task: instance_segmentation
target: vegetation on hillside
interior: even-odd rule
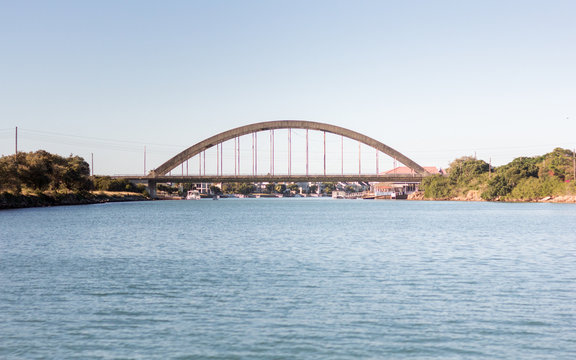
[[[469,157],[463,157],[453,161],[447,171],[447,176],[436,175],[424,179],[421,186],[425,198],[434,199],[451,199],[464,196],[471,191],[479,192],[481,198],[485,200],[514,201],[528,201],[546,197],[551,197],[576,194],[576,187],[574,179],[574,152],[565,149],[557,148],[550,153],[541,156],[531,157],[520,157],[505,165],[492,169],[489,164],[484,161]]]
[[[65,190],[80,191],[88,190],[93,186],[89,176],[89,165],[79,156],[70,156],[66,158],[58,155],[51,154],[43,150],[27,153],[21,152],[16,155],[4,156],[0,158],[0,190],[13,193],[19,194],[25,189],[37,192]]]
[[[35,152],[20,152],[16,155],[0,156],[0,191],[12,194],[56,192],[85,192],[93,190],[120,192],[134,192],[146,194],[146,189],[144,185],[136,185],[124,179],[114,179],[108,176],[98,177],[91,177],[89,165],[82,157],[71,155],[67,157],[49,153],[43,150],[39,150]]]

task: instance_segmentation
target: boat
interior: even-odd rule
[[[187,193],[186,200],[200,200],[201,198],[200,194],[198,190],[189,190]]]

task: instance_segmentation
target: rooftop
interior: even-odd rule
[[[400,166],[382,173],[380,174],[392,174],[409,175],[414,173],[414,171],[408,167],[404,166]],[[438,168],[434,166],[424,166],[424,169],[428,172],[432,174],[445,174],[444,170]]]

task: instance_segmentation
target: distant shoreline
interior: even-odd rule
[[[97,204],[115,202],[150,201],[154,200],[138,193],[95,192],[93,193],[67,193],[45,194],[14,195],[9,193],[4,193],[0,194],[0,210],[60,206],[83,205]],[[410,197],[405,201],[434,201],[485,202],[527,203],[576,203],[576,195],[565,195],[567,196],[546,197],[541,199],[521,200],[508,200],[504,201],[496,200],[487,201],[475,196],[465,197],[457,197],[445,199],[433,198],[425,198],[422,196],[414,196]],[[162,198],[156,200],[186,200],[181,198]]]

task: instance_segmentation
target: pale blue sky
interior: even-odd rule
[[[143,146],[148,147],[148,169],[153,168],[186,147],[222,131],[255,122],[282,119],[304,119],[342,126],[372,136],[424,165],[444,167],[456,157],[473,154],[498,166],[518,156],[543,154],[557,146],[572,148],[576,146],[576,1],[459,1],[25,1],[0,1],[0,155],[14,152],[14,126],[20,127],[19,150],[28,151],[43,149],[65,155],[72,153],[88,158],[94,153],[97,174],[142,173]]]

